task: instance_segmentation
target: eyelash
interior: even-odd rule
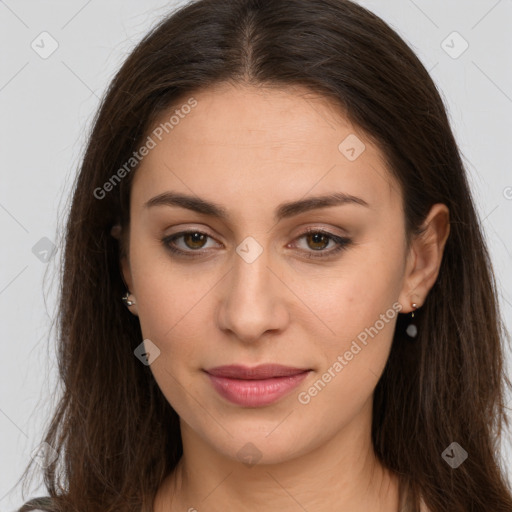
[[[346,249],[352,242],[351,238],[341,237],[320,229],[309,229],[299,236],[294,240],[299,240],[308,235],[317,234],[323,235],[336,243],[336,247],[328,251],[320,250],[311,252],[305,257],[312,259],[318,258],[318,259],[330,257]],[[172,253],[177,255],[190,258],[199,257],[202,255],[200,249],[184,251],[171,245],[175,240],[181,238],[185,235],[190,234],[197,234],[204,235],[209,238],[213,238],[206,233],[196,230],[190,230],[188,231],[183,231],[164,238],[162,241],[164,247]],[[322,254],[313,254],[316,252],[321,253]]]

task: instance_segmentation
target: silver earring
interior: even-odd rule
[[[125,295],[123,295],[122,299],[124,303],[127,307],[129,307],[133,305],[135,305],[135,301],[130,300],[129,297],[129,292],[126,292]]]
[[[410,323],[406,329],[406,333],[409,337],[414,338],[416,337],[418,331],[417,327],[414,323]],[[413,310],[411,313],[411,319],[415,318],[414,317],[414,310],[418,308],[416,303],[412,303],[412,306]]]

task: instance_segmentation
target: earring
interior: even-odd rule
[[[126,292],[125,295],[123,295],[122,299],[124,303],[127,307],[129,307],[133,305],[135,305],[135,301],[130,300],[129,297],[129,292]]]
[[[418,331],[417,327],[414,323],[410,323],[406,329],[406,333],[409,337],[414,338],[416,337]],[[415,318],[414,317],[414,310],[418,308],[416,303],[412,303],[412,306],[413,310],[411,313],[411,319]]]

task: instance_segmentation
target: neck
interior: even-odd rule
[[[372,446],[370,429],[361,431],[361,423],[346,426],[326,443],[275,464],[256,464],[249,467],[239,461],[225,456],[214,450],[186,424],[182,422],[183,455],[174,471],[166,478],[160,487],[155,500],[154,512],[193,511],[204,511],[219,512],[227,510],[235,510],[257,512],[295,512],[300,509],[327,512],[334,510],[361,512],[371,510],[375,512],[396,512],[399,508],[399,490],[397,477],[383,467],[375,456]]]

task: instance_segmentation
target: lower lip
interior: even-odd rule
[[[220,395],[229,401],[238,405],[248,407],[256,407],[268,405],[275,402],[287,394],[301,383],[308,376],[309,370],[296,375],[259,380],[246,380],[215,376],[208,374],[213,386]]]

